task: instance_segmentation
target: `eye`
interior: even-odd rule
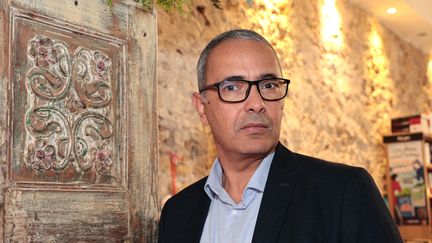
[[[280,85],[280,81],[276,80],[267,80],[263,82],[260,86],[261,89],[274,89],[279,88],[281,84]]]
[[[225,82],[221,83],[219,87],[221,91],[232,92],[237,91],[241,89],[241,84],[240,86],[239,82],[233,81],[223,81]]]

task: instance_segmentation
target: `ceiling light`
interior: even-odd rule
[[[392,7],[390,8],[389,8],[385,11],[389,14],[396,14],[397,13],[397,9]]]

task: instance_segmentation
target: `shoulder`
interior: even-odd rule
[[[305,176],[309,180],[314,181],[318,181],[324,185],[329,184],[337,184],[345,186],[352,183],[353,181],[357,182],[361,182],[369,184],[373,183],[373,181],[367,170],[361,167],[353,166],[345,164],[334,162],[324,160],[303,155],[297,153],[296,156],[300,161],[299,169],[301,174]]]
[[[307,170],[312,173],[317,172],[317,173],[327,175],[325,174],[332,175],[342,174],[353,175],[367,173],[365,169],[361,167],[358,167],[336,162],[329,161],[300,154],[296,153],[295,154],[296,159],[299,160],[300,167],[304,170]]]
[[[159,242],[190,242],[185,238],[193,237],[189,235],[194,232],[203,225],[202,220],[205,219],[206,213],[210,200],[204,190],[206,178],[204,178],[187,187],[169,199],[165,204],[162,210],[159,225]]]
[[[179,192],[173,196],[166,202],[164,206],[164,211],[167,207],[168,208],[176,210],[179,209],[190,208],[191,204],[199,202],[207,199],[209,197],[205,194],[204,187],[205,183],[207,179],[207,177],[205,177],[190,185]]]
[[[294,173],[298,176],[300,182],[306,186],[310,185],[315,188],[331,187],[343,190],[348,182],[353,181],[370,181],[371,178],[368,172],[363,168],[340,163],[325,160],[297,153],[291,151],[282,145],[280,143],[277,148],[272,167],[272,175],[281,173],[287,175]]]
[[[299,167],[299,188],[303,188],[304,190],[311,189],[310,191],[317,194],[321,199],[326,198],[334,202],[335,203],[341,200],[349,204],[375,203],[378,201],[382,200],[380,193],[373,179],[366,169],[359,167],[338,163],[323,160],[303,155],[296,154],[301,164]]]
[[[309,156],[293,152],[289,150],[280,143],[277,148],[273,163],[275,163],[275,167],[286,171],[290,171],[294,170],[302,174],[302,176],[307,176],[316,177],[321,179],[323,178],[336,179],[334,180],[346,179],[352,176],[364,175],[369,173],[363,168],[336,162],[333,162]]]

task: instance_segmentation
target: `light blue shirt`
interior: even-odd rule
[[[206,182],[204,189],[207,194],[210,198],[211,202],[201,238],[200,243],[250,243],[252,240],[257,217],[270,167],[274,154],[274,152],[265,157],[254,173],[244,190],[241,202],[236,204],[222,186],[222,169],[219,160],[216,159]]]

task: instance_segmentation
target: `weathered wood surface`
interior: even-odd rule
[[[11,190],[6,192],[5,234],[5,242],[120,242],[124,242],[128,241],[128,203],[124,193],[84,192],[68,191],[70,192],[46,191]]]
[[[134,228],[133,239],[134,242],[155,242],[156,230],[159,211],[157,210],[158,206],[158,201],[157,197],[148,195],[157,195],[157,176],[158,164],[156,163],[158,154],[157,145],[157,130],[158,130],[156,113],[157,109],[157,89],[156,82],[152,82],[156,76],[156,63],[147,60],[156,60],[156,39],[157,29],[155,24],[151,25],[143,25],[143,23],[152,22],[154,17],[150,15],[140,14],[140,9],[132,9],[130,17],[130,27],[131,41],[129,47],[130,58],[128,63],[129,73],[129,85],[128,94],[131,99],[129,103],[130,114],[129,118],[130,130],[138,132],[140,135],[129,136],[129,155],[134,158],[135,163],[129,163],[129,189],[134,198],[131,203],[131,210],[132,228]],[[138,110],[140,114],[133,113]]]
[[[6,160],[8,125],[7,127],[8,118],[7,100],[8,82],[7,74],[8,66],[8,53],[7,49],[8,45],[8,24],[6,12],[4,11],[6,2],[0,0],[0,242],[3,242],[4,236],[4,231],[3,222],[5,206],[4,195],[4,191],[6,184],[7,158]]]
[[[154,14],[145,10],[132,1],[116,2],[110,9],[104,1],[66,1],[46,0],[0,0],[0,105],[0,222],[0,238],[5,242],[155,242],[158,213],[157,192],[157,157],[156,50],[156,22]]]

